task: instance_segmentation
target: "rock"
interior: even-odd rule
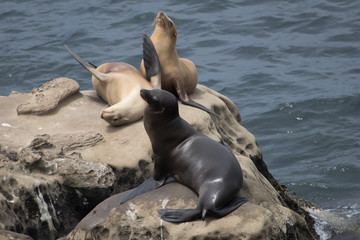
[[[57,233],[70,228],[75,222],[69,223],[69,221],[79,218],[82,214],[75,216],[78,212],[75,207],[80,207],[84,200],[79,197],[74,199],[75,192],[64,188],[60,183],[58,178],[54,177],[44,177],[40,178],[22,174],[0,170],[0,182],[1,186],[0,191],[1,192],[0,203],[1,214],[0,219],[0,229],[20,233],[24,233],[36,239],[54,239],[57,235]],[[67,209],[62,208],[67,204]]]
[[[47,135],[35,136],[30,145],[18,151],[12,148],[0,146],[0,207],[1,211],[0,222],[0,229],[25,233],[36,239],[54,239],[71,230],[84,215],[88,213],[93,207],[111,194],[111,190],[116,181],[115,173],[107,164],[86,162],[81,159],[81,155],[74,153],[68,154],[63,150],[75,147],[71,143],[80,141],[69,142],[63,146]],[[70,136],[64,136],[63,140]]]
[[[11,239],[12,240],[32,240],[34,239],[30,237],[25,235],[16,233],[14,232],[2,230],[0,230],[0,239],[5,240]]]
[[[62,77],[60,78],[56,78],[49,82],[47,82],[39,88],[34,88],[32,92],[32,98],[27,102],[18,106],[17,111],[18,114],[45,114],[53,110],[57,107],[59,103],[69,96],[70,96],[78,92],[81,86],[75,81],[71,79]]]
[[[112,234],[120,218],[124,231],[120,234],[137,238],[150,234],[154,237],[161,236],[159,229],[163,229],[163,237],[178,232],[189,233],[183,229],[193,225],[202,228],[197,230],[199,239],[211,232],[215,236],[220,226],[232,230],[226,236],[248,236],[243,238],[253,238],[267,232],[276,238],[285,238],[302,239],[306,237],[317,238],[314,228],[313,220],[303,208],[303,202],[294,197],[284,186],[279,185],[268,171],[255,137],[243,127],[239,111],[229,99],[199,84],[190,98],[216,112],[220,117],[212,116],[201,110],[179,103],[180,115],[198,130],[226,146],[237,156],[244,170],[245,183],[241,194],[249,196],[250,201],[231,215],[222,219],[213,219],[186,224],[176,227],[168,223],[163,223],[164,228],[160,228],[157,209],[162,207],[159,197],[169,199],[168,207],[196,204],[198,198],[185,187],[178,184],[170,184],[136,199],[134,207],[139,210],[134,221],[141,225],[135,226],[126,214],[133,216],[129,203],[116,207],[111,199],[121,198],[117,194],[137,186],[150,176],[153,168],[151,144],[144,129],[142,120],[119,127],[112,127],[100,118],[99,113],[107,104],[100,99],[94,91],[79,92],[59,104],[53,114],[31,115],[17,115],[16,108],[20,104],[31,100],[33,94],[12,94],[7,97],[0,97],[0,107],[2,111],[0,122],[0,179],[4,179],[0,193],[0,210],[6,214],[0,216],[0,229],[26,234],[36,239],[49,239],[64,236],[76,227],[67,237],[86,232],[83,227],[90,217],[97,221],[86,227],[88,233],[100,234],[91,227],[96,225],[104,229],[101,234]],[[96,212],[103,214],[99,217],[93,210],[76,228],[77,223],[98,204],[112,195],[115,195],[97,207]],[[251,225],[253,230],[238,228],[238,224]],[[184,194],[184,200],[176,201],[177,192]],[[153,199],[152,204],[147,204],[149,199]],[[150,221],[139,221],[146,218]]]
[[[160,188],[137,197],[123,204],[119,205],[120,200],[129,192],[122,193],[111,197],[100,204],[93,210],[79,223],[75,229],[61,240],[74,239],[219,239],[264,239],[264,235],[268,239],[314,239],[304,219],[299,215],[283,205],[278,194],[268,181],[262,176],[249,158],[237,155],[237,158],[243,168],[244,178],[244,186],[239,195],[249,197],[249,201],[227,216],[219,219],[207,217],[205,221],[198,220],[191,222],[176,224],[165,222],[161,220],[157,210],[164,208],[180,209],[196,207],[198,199],[197,195],[187,187],[177,183],[168,184]]]

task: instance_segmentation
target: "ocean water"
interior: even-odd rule
[[[142,56],[142,33],[152,34],[153,20],[159,11],[164,11],[176,23],[178,35],[177,48],[179,56],[190,59],[197,65],[200,83],[225,95],[235,102],[241,113],[245,127],[255,135],[263,153],[264,159],[270,171],[278,181],[326,211],[340,217],[343,223],[350,223],[351,228],[358,227],[360,220],[360,1],[354,0],[268,0],[176,1],[162,0],[152,3],[136,0],[121,1],[113,0],[96,1],[2,0],[0,6],[0,95],[7,95],[12,91],[28,92],[55,77],[64,76],[72,78],[79,82],[82,90],[92,89],[90,75],[62,48],[65,43],[81,57],[98,65],[105,62],[122,61],[139,67]],[[326,239],[331,236],[328,219],[322,220],[324,231],[322,238]]]

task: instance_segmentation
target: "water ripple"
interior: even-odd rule
[[[112,61],[123,61],[139,67],[142,55],[141,34],[151,34],[154,28],[153,21],[158,11],[165,11],[175,22],[178,34],[177,47],[179,56],[191,59],[198,68],[199,82],[224,94],[236,103],[239,108],[246,127],[256,136],[270,170],[281,184],[286,184],[305,198],[314,201],[322,207],[335,209],[337,202],[351,203],[358,188],[355,176],[360,174],[359,164],[360,74],[359,60],[360,54],[360,2],[355,0],[335,1],[331,0],[303,1],[228,0],[224,1],[167,1],[163,0],[152,2],[107,0],[84,3],[80,1],[49,1],[3,0],[0,4],[0,43],[0,95],[8,95],[12,90],[28,92],[55,77],[64,76],[76,79],[80,84],[82,90],[92,89],[89,73],[79,66],[63,48],[63,44],[67,44],[83,58],[96,64]],[[328,188],[320,188],[321,184],[325,184]]]

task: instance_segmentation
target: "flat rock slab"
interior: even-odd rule
[[[38,88],[33,89],[31,98],[28,102],[21,104],[17,107],[17,112],[20,116],[20,114],[34,114],[38,115],[42,114],[46,114],[54,110],[58,106],[60,102],[67,98],[67,97],[79,92],[80,86],[77,82],[71,79],[63,77],[59,77],[61,78],[56,78],[50,81],[45,83],[45,84]]]
[[[102,135],[105,140],[89,148],[83,148],[78,151],[86,161],[106,163],[119,169],[126,167],[138,169],[142,159],[151,164],[151,145],[141,120],[123,126],[113,127],[100,118],[100,112],[108,105],[96,95],[95,91],[82,91],[67,98],[59,104],[55,111],[45,115],[17,115],[16,109],[18,105],[28,101],[32,98],[32,94],[12,94],[8,97],[0,96],[0,108],[2,112],[0,119],[0,143],[4,146],[11,146],[15,148],[26,147],[38,134],[59,135],[66,135],[83,134],[96,132]],[[236,120],[241,119],[238,111],[231,112],[226,104],[234,105],[230,100],[226,103],[227,98],[221,99],[204,86],[198,85],[191,97],[195,101],[215,111],[220,117],[216,118],[201,110],[179,103],[180,115],[198,130],[216,141],[221,142],[232,150],[247,156],[261,156],[261,152],[252,134],[248,131]]]

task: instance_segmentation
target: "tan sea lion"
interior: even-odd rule
[[[65,47],[74,58],[87,70],[92,74],[92,84],[98,95],[107,102],[111,106],[101,111],[101,117],[111,125],[117,126],[133,122],[139,119],[143,116],[144,110],[147,104],[141,97],[139,93],[141,89],[152,89],[150,82],[146,80],[136,68],[126,63],[118,62],[113,62],[105,63],[97,67],[92,64],[86,62],[73,52],[65,44]],[[144,59],[151,58],[147,62],[147,68],[149,72],[149,80],[157,81],[160,76],[160,72],[158,60],[155,50],[150,40],[147,36],[143,36],[144,55]]]
[[[179,58],[176,49],[177,31],[174,23],[164,12],[159,12],[155,20],[156,24],[155,28],[150,38],[156,50],[159,59],[161,71],[161,81],[151,81],[151,85],[156,89],[163,89],[169,91],[179,97],[180,101],[185,104],[201,109],[212,114],[216,114],[205,107],[191,100],[188,95],[192,93],[196,87],[198,79],[198,73],[195,64],[190,60],[183,58]],[[144,61],[142,60],[140,70],[145,77],[146,72],[144,66]]]

